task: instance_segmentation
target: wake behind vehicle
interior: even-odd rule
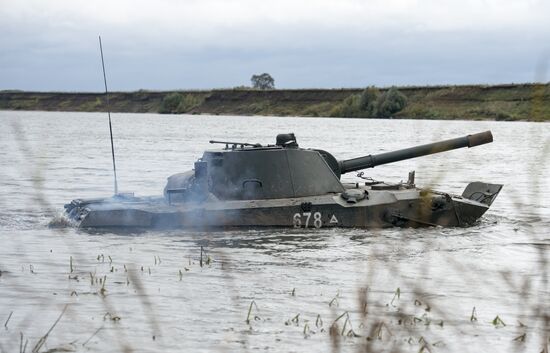
[[[274,146],[239,142],[209,141],[214,144],[221,144],[221,148],[207,151],[195,162],[193,170],[169,176],[163,196],[149,197],[137,197],[132,194],[116,194],[111,197],[95,199],[76,199],[64,206],[69,219],[79,227],[87,228],[120,227],[156,228],[193,227],[300,227],[304,228],[353,227],[367,228],[437,226],[468,226],[475,222],[489,209],[503,185],[480,182],[470,182],[460,196],[416,187],[414,180],[414,172],[410,172],[408,182],[387,183],[366,178],[359,172],[357,182],[343,183],[340,179],[342,174],[408,159],[465,147],[473,147],[493,141],[491,131],[480,133],[376,155],[369,155],[347,160],[338,160],[326,150],[300,148],[293,133],[278,135]]]

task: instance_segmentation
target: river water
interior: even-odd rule
[[[154,351],[271,351],[284,352],[325,351],[450,352],[511,351],[539,352],[548,345],[550,302],[549,276],[550,220],[550,125],[546,123],[396,120],[113,114],[113,125],[120,190],[143,195],[161,194],[167,176],[190,169],[211,139],[274,143],[276,133],[295,132],[300,146],[326,149],[341,159],[382,152],[491,129],[495,143],[411,160],[368,170],[368,176],[389,181],[406,180],[408,170],[416,170],[416,184],[459,194],[473,180],[505,184],[501,194],[479,224],[469,228],[386,229],[382,230],[348,229],[250,229],[210,232],[182,230],[113,233],[109,232],[87,232],[68,227],[48,228],[50,221],[59,220],[64,204],[75,198],[110,196],[113,186],[107,117],[100,113],[0,112],[0,325],[0,351],[119,351],[149,352]]]

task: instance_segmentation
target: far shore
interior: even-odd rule
[[[131,92],[110,92],[110,108],[112,112],[147,113],[158,113],[163,111],[163,105],[167,97],[176,93],[183,98],[177,113],[194,114],[272,116],[334,117],[338,107],[347,98],[361,93],[364,89],[289,89],[259,90],[243,88],[230,89],[209,90],[153,91],[142,90]],[[408,100],[405,108],[394,115],[395,119],[489,120],[510,121],[550,121],[550,84],[519,84],[489,85],[435,86],[418,87],[414,86],[396,87]],[[0,91],[0,110],[7,110],[101,112],[107,109],[104,93],[44,92],[13,91]],[[383,92],[388,88],[379,88]]]

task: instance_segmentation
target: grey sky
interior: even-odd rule
[[[109,0],[0,0],[0,89],[84,91],[100,91],[102,86],[97,35],[102,34],[110,89],[114,90],[218,88],[248,85],[251,74],[266,72],[272,74],[278,88],[339,87],[363,87],[369,85],[405,85],[526,82],[544,79],[536,76],[536,69],[548,56],[550,49],[550,1],[522,0],[384,0],[289,1],[243,0]]]

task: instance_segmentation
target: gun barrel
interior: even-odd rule
[[[342,174],[363,169],[370,168],[380,165],[418,157],[447,151],[467,147],[469,148],[488,143],[493,142],[493,137],[490,131],[486,131],[479,133],[423,145],[375,155],[370,155],[346,160],[338,161],[340,170]]]

